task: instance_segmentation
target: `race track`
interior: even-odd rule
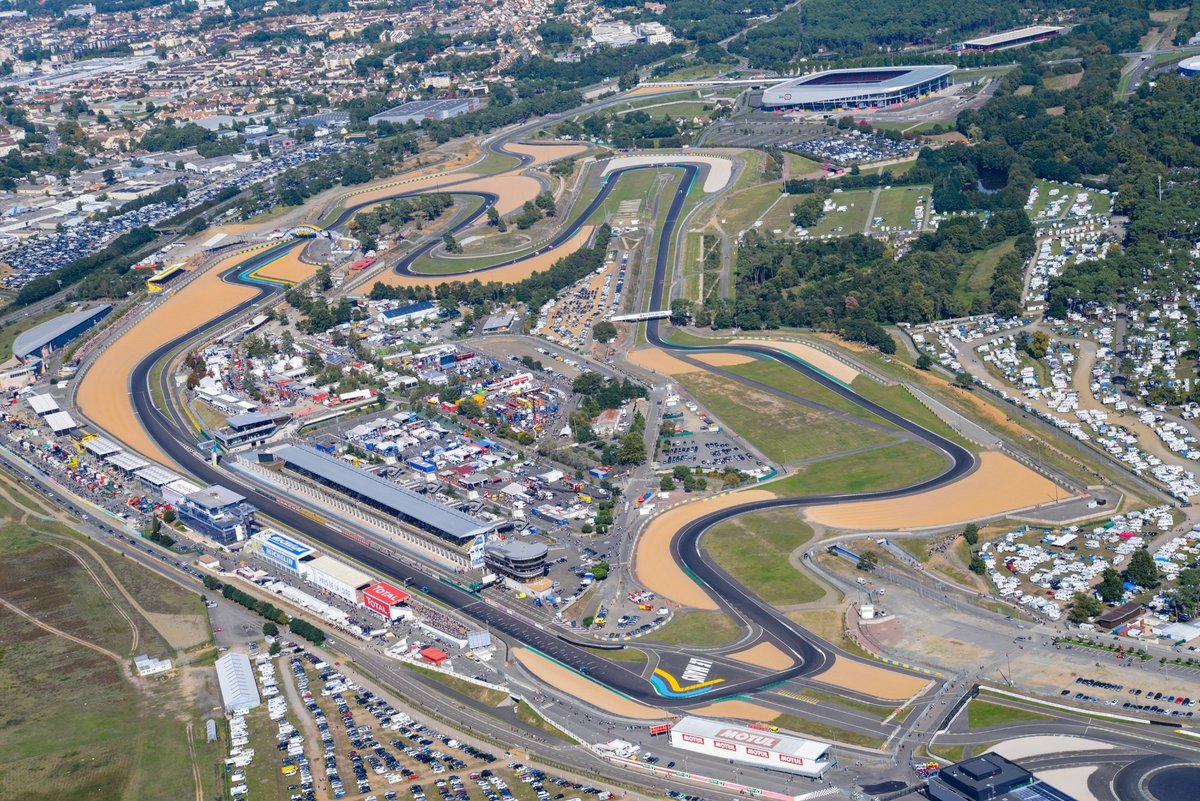
[[[688,348],[670,344],[661,338],[658,321],[648,323],[647,334],[650,343],[665,350],[732,353],[775,359],[852,402],[908,432],[949,457],[952,466],[937,477],[906,488],[874,493],[765,500],[721,510],[688,524],[672,541],[672,555],[696,574],[721,603],[730,606],[757,625],[796,663],[772,675],[727,681],[700,697],[666,701],[639,675],[554,630],[493,605],[381,551],[382,541],[372,546],[362,537],[319,523],[237,475],[211,466],[199,453],[194,438],[153,403],[150,382],[154,366],[170,353],[282,290],[278,285],[255,281],[247,268],[260,254],[223,274],[222,281],[255,288],[255,294],[222,314],[157,347],[137,364],[130,376],[130,393],[134,409],[149,438],[183,469],[205,482],[220,483],[242,494],[265,515],[336,551],[344,552],[383,578],[400,581],[412,578],[417,586],[427,586],[429,595],[502,634],[552,657],[637,702],[681,708],[709,703],[720,698],[749,693],[790,678],[814,675],[832,665],[834,650],[783,616],[706,560],[699,544],[706,529],[737,514],[763,509],[837,503],[911,495],[954,482],[973,468],[975,460],[969,451],[864,398],[846,386],[813,369],[794,356],[761,343]],[[665,166],[683,172],[666,213],[658,246],[650,308],[662,308],[670,248],[687,196],[701,168],[683,161]],[[614,170],[598,194],[540,253],[568,241],[601,205],[623,176],[646,166]],[[455,233],[472,224],[488,207],[487,197],[481,208],[456,224]],[[398,269],[404,272],[433,242],[402,259]],[[343,226],[360,207],[348,207],[334,224]],[[157,377],[166,398],[168,377],[164,371]],[[455,193],[454,184],[446,183],[436,191]],[[454,276],[419,276],[437,282]],[[513,259],[490,267],[494,270],[521,260]],[[487,274],[488,269],[470,273],[471,278]],[[520,154],[524,165],[533,157]],[[399,192],[396,197],[411,195],[419,192]],[[377,198],[360,205],[374,205]]]

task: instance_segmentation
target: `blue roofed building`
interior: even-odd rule
[[[381,312],[378,317],[379,321],[387,325],[396,326],[405,326],[417,324],[429,319],[437,318],[440,312],[436,304],[430,301],[421,301],[407,306]]]
[[[186,525],[204,536],[225,546],[229,546],[245,540],[250,536],[255,508],[248,503],[244,496],[220,485],[212,485],[204,489],[184,496],[178,504],[177,513],[180,520]]]
[[[111,312],[112,306],[108,304],[102,304],[97,306],[60,315],[20,333],[13,341],[13,356],[23,361],[31,357],[39,358],[43,352],[57,350],[93,327]]]

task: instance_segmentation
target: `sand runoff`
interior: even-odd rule
[[[605,166],[602,174],[606,175],[616,170],[631,167],[687,163],[706,165],[710,167],[703,181],[703,192],[711,194],[722,190],[731,182],[733,162],[729,158],[709,155],[686,154],[670,155],[621,156],[604,161]]]
[[[742,700],[726,700],[690,710],[690,714],[725,719],[733,719],[757,722],[770,722],[780,715],[779,711],[770,707]]]
[[[1060,735],[1038,735],[1007,740],[996,744],[987,750],[1014,761],[1050,754],[1111,750],[1116,746],[1105,742],[1080,737]]]
[[[815,368],[846,384],[850,384],[859,376],[859,372],[849,365],[818,349],[804,343],[768,338],[764,343],[764,339],[734,339],[731,344],[738,345],[765,345],[793,355]]]
[[[702,371],[701,367],[680,360],[658,348],[644,348],[633,351],[626,355],[626,359],[631,363],[639,367],[667,375],[678,375]]]
[[[1081,766],[1040,771],[1035,771],[1035,776],[1058,789],[1063,791],[1078,801],[1098,801],[1097,797],[1091,791],[1088,786],[1088,780],[1092,773],[1098,771],[1098,766],[1086,766]]]
[[[531,156],[533,160],[529,166],[530,168],[586,152],[587,148],[584,144],[565,142],[547,142],[546,144],[518,143],[505,145],[505,150],[512,153]]]
[[[717,367],[724,367],[744,365],[756,361],[755,357],[743,354],[731,353],[703,353],[699,354],[689,354],[690,357],[709,365]]]
[[[811,681],[849,690],[888,701],[906,701],[921,692],[931,680],[914,674],[851,659],[837,655],[832,666],[818,675],[809,677]]]
[[[646,720],[670,718],[670,713],[629,699],[527,648],[518,648],[513,652],[519,662],[537,678],[575,698],[619,717]]]
[[[484,283],[494,282],[513,283],[529,277],[535,272],[547,270],[558,260],[582,248],[590,237],[594,226],[583,226],[571,239],[555,248],[540,254],[523,259],[512,264],[497,268],[484,268],[464,273],[451,274],[403,275],[390,271],[379,276],[379,282],[392,286],[436,286],[447,283],[478,280]]]
[[[297,247],[288,251],[278,259],[258,270],[255,275],[260,278],[297,283],[305,280],[314,275],[318,267],[300,260],[304,247]]]
[[[775,645],[769,642],[762,642],[747,650],[726,655],[729,658],[767,669],[772,670],[785,670],[794,666],[794,661]]]
[[[680,606],[716,612],[720,608],[704,589],[685,573],[671,556],[670,544],[676,533],[685,525],[712,512],[743,504],[775,498],[772,493],[761,490],[746,490],[684,504],[669,510],[650,521],[637,541],[635,555],[634,572],[640,583],[655,594],[671,600]]]
[[[960,480],[931,491],[894,499],[809,507],[804,514],[811,523],[844,530],[870,530],[877,531],[934,528],[988,518],[1074,497],[1071,493],[1004,454],[986,452],[981,454],[979,468]]]
[[[248,258],[250,252],[243,250],[229,255],[184,286],[171,292],[168,297],[103,352],[83,376],[78,386],[76,401],[81,411],[91,422],[146,458],[167,465],[174,463],[148,436],[135,415],[128,387],[129,378],[135,366],[147,353],[253,297],[257,293],[255,288],[224,283],[220,278],[222,272]],[[256,249],[264,249],[278,242],[269,242]]]

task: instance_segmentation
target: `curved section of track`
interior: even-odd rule
[[[456,608],[506,636],[534,648],[634,700],[661,705],[664,700],[638,673],[599,657],[585,645],[573,643],[557,631],[490,603],[380,550],[384,542],[370,544],[363,537],[313,520],[250,481],[213,467],[198,450],[196,441],[177,427],[168,413],[155,406],[149,383],[153,367],[172,352],[238,316],[283,287],[252,279],[254,267],[303,243],[290,241],[249,259],[221,276],[226,282],[248,284],[259,290],[256,296],[203,325],[157,348],[140,362],[129,377],[134,409],[149,435],[178,464],[204,482],[220,483],[242,494],[265,515],[359,561],[383,577],[401,581],[411,578],[437,600]],[[699,576],[726,604],[732,604],[796,659],[794,667],[771,676],[724,683],[697,699],[672,699],[672,707],[688,707],[754,691],[786,679],[818,673],[829,665],[832,651],[705,560],[699,545],[703,532],[729,517],[759,509],[893,497],[919,492],[953,481],[971,469],[974,457],[964,449],[866,399],[787,354],[759,345],[696,347],[675,346],[661,339],[657,320],[648,325],[649,342],[668,350],[736,352],[777,359],[857,404],[909,432],[948,455],[953,466],[938,477],[907,488],[878,493],[781,499],[745,505],[712,514],[685,526],[671,545],[674,556]],[[696,164],[665,165],[684,171],[667,213],[658,248],[651,307],[661,308],[671,242],[691,185],[698,172]],[[539,253],[566,242],[601,206],[623,174],[646,167],[630,167],[611,174],[597,197]],[[455,232],[469,226],[494,202],[493,198],[455,226]],[[377,200],[345,209],[333,225],[343,225],[361,208],[381,202]],[[405,269],[422,253],[419,249],[404,260]],[[424,191],[398,193],[395,198],[428,193]],[[436,191],[455,193],[452,183]],[[160,386],[166,387],[166,373],[159,375]]]

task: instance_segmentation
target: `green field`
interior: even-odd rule
[[[975,699],[970,702],[967,709],[968,719],[968,725],[970,729],[984,729],[1011,723],[1026,721],[1051,720],[1049,716],[1040,713]]]
[[[606,659],[619,662],[644,664],[649,660],[645,652],[639,649],[627,646],[620,650],[606,650],[602,652],[597,652]]]
[[[645,639],[676,645],[717,646],[731,642],[739,636],[741,629],[730,617],[723,613],[691,610],[678,613],[665,627],[653,633],[646,635]]]
[[[847,744],[876,748],[882,747],[885,739],[837,727],[824,723],[814,721],[792,713],[783,713],[769,722],[781,729],[821,740],[830,740]]]
[[[718,219],[723,229],[731,235],[735,235],[750,228],[781,196],[782,182],[776,181],[757,185],[739,193],[724,205],[718,215]],[[786,200],[780,202],[785,204]]]
[[[731,366],[725,369],[752,380],[763,383],[839,411],[848,413],[878,423],[889,424],[857,404],[808,378],[787,365],[773,359],[760,358],[750,363]]]
[[[679,383],[702,405],[773,461],[785,463],[891,441],[890,435],[821,411],[796,404],[708,373],[691,373],[677,376]]]
[[[789,477],[769,483],[766,488],[783,496],[823,495],[881,490],[907,486],[937,475],[947,468],[946,459],[938,452],[914,442],[902,442],[866,452],[836,457],[801,465]]]
[[[839,192],[835,192],[829,196],[838,205],[835,209],[826,213],[818,223],[809,229],[809,236],[813,238],[825,236],[848,236],[852,234],[862,234],[868,221],[868,215],[874,190],[867,189]],[[839,210],[844,206],[846,210]]]
[[[684,345],[698,345],[700,346],[725,344],[730,341],[730,337],[705,337],[695,335],[686,331],[678,330],[673,332],[670,340],[673,344]]]
[[[875,402],[939,435],[949,439],[971,451],[977,451],[978,447],[961,436],[948,424],[926,407],[909,391],[900,385],[884,386],[871,378],[860,376],[852,382],[852,389],[865,398]]]
[[[624,201],[637,199],[643,201],[638,214],[641,219],[646,220],[646,200],[654,186],[656,175],[661,174],[659,170],[639,170],[622,176],[603,204],[595,211],[588,221],[597,224],[603,222],[606,217],[617,213],[620,203]],[[679,170],[664,168],[661,173],[671,175],[678,181]],[[592,197],[581,197],[576,201],[576,205],[582,208],[590,201]]]
[[[920,225],[914,214],[914,210],[918,204],[918,197],[925,197],[927,202],[933,187],[926,185],[915,185],[881,190],[875,208],[873,217],[882,218],[879,228],[899,228],[905,230],[917,230]]]
[[[813,172],[817,172],[821,170],[821,163],[805,157],[798,154],[789,152],[785,154],[790,172],[792,177],[796,177]]]
[[[993,275],[1000,259],[1014,250],[1016,237],[1004,240],[989,248],[969,254],[966,259],[965,267],[958,277],[958,282],[955,288],[955,295],[963,309],[968,309],[976,299],[986,299],[989,295]]]
[[[658,104],[645,105],[638,109],[627,109],[617,113],[625,114],[635,110],[643,110],[652,117],[658,119],[665,115],[673,119],[681,117],[691,119],[698,116],[705,117],[716,108],[714,103],[697,100],[679,100],[671,101],[665,100]]]
[[[774,510],[749,513],[724,521],[703,535],[702,546],[724,570],[767,602],[777,606],[807,603],[824,598],[825,591],[820,585],[790,564],[789,555],[812,538],[813,530],[801,521],[795,510]]]
[[[178,801],[197,797],[187,730],[191,728],[205,798],[217,791],[216,768],[223,755],[220,744],[205,745],[200,712],[180,689],[178,677],[132,684],[126,677],[133,654],[175,656],[168,644],[112,583],[80,537],[35,532],[41,522],[0,526],[0,598],[49,626],[112,653],[115,659],[37,626],[7,608],[0,608],[0,687],[6,692],[0,727],[0,800],[36,801],[80,797],[109,799]],[[169,583],[153,591],[171,595],[159,608],[196,610],[198,594]],[[66,551],[49,543],[57,543],[78,556],[92,573]],[[5,515],[14,508],[5,503]]]

